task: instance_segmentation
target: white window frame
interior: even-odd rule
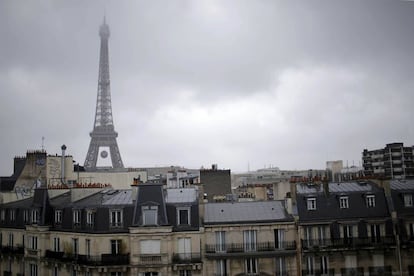
[[[38,237],[36,236],[28,236],[29,242],[29,249],[33,250],[37,250],[38,248]]]
[[[122,240],[120,239],[111,239],[110,242],[110,250],[111,254],[121,254],[121,252]]]
[[[158,206],[152,205],[144,205],[146,206],[142,206],[142,219],[143,225],[150,225],[148,226],[154,225],[158,225]],[[150,216],[154,216],[156,217],[151,217],[150,219]],[[154,220],[154,224],[153,222]],[[148,221],[149,220],[151,221]]]
[[[37,209],[33,209],[31,213],[31,223],[33,224],[37,224],[39,221],[39,210]]]
[[[55,210],[55,215],[54,220],[55,218],[55,224],[61,224],[62,222],[62,210],[58,209],[60,210]]]
[[[320,258],[320,269],[321,275],[329,275],[329,256],[325,255],[322,255]]]
[[[10,221],[13,222],[16,220],[16,210],[14,209],[10,209],[9,212],[10,217]]]
[[[30,269],[30,276],[38,276],[38,268],[37,264],[33,263],[30,263],[29,267]]]
[[[226,259],[220,259],[216,260],[216,275],[218,276],[222,276],[227,275],[227,263]]]
[[[0,219],[1,221],[5,221],[6,215],[6,210],[4,209],[2,209],[0,213]]]
[[[307,198],[307,210],[316,210],[317,208],[316,202],[316,198],[314,197],[310,197],[312,198]]]
[[[218,252],[226,252],[226,232],[224,231],[216,231],[215,234],[215,242],[216,240],[215,247],[215,251]]]
[[[243,233],[244,246],[244,250],[245,252],[249,252],[256,251],[257,249],[257,230],[244,230]]]
[[[54,237],[53,240],[53,246],[54,252],[60,252],[60,237]]]
[[[340,195],[339,200],[340,209],[348,209],[349,207],[349,197],[347,196],[341,196]]]
[[[191,212],[190,214],[191,208],[189,207],[177,207],[177,225],[191,225]],[[182,211],[187,211],[187,222],[189,223],[182,223],[181,220],[180,212]]]
[[[407,207],[413,207],[413,201],[412,194],[404,194],[403,196],[404,202],[404,206]]]
[[[258,275],[258,262],[256,258],[248,258],[246,259],[245,260],[245,271],[247,275]]]
[[[86,212],[86,223],[88,227],[92,227],[94,226],[95,216],[96,211],[94,210],[88,209]]]
[[[13,233],[9,233],[8,238],[8,246],[13,247],[14,245],[14,235]]]
[[[23,222],[26,224],[30,222],[30,219],[29,210],[25,209],[24,211],[23,209]]]
[[[110,226],[113,228],[122,227],[123,225],[123,210],[121,209],[112,209],[114,210],[110,210]]]
[[[79,209],[74,209],[73,212],[73,225],[76,226],[80,226],[81,222],[81,210]]]
[[[367,195],[366,198],[366,203],[367,207],[375,207],[375,195]]]

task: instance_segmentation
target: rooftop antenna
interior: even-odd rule
[[[44,150],[44,142],[45,138],[43,135],[41,139],[42,139],[41,148],[43,152]]]

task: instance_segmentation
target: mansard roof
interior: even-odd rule
[[[397,212],[399,216],[405,216],[414,217],[414,205],[412,204],[410,206],[405,203],[405,196],[407,195],[411,197],[411,203],[414,199],[414,180],[410,179],[411,180],[391,180],[390,182],[391,194],[394,208]]]
[[[342,182],[338,183],[314,184],[301,183],[296,185],[297,193],[296,199],[299,221],[303,222],[312,221],[321,221],[344,220],[388,218],[390,215],[386,198],[383,189],[378,187],[375,183],[369,182]],[[316,204],[313,210],[308,209],[308,199],[312,198],[316,200]],[[340,208],[340,199],[345,196],[348,203],[348,208]],[[367,196],[374,196],[374,206],[367,206]],[[325,187],[329,187],[328,191]]]
[[[283,201],[254,201],[250,202],[235,202],[213,203],[209,203],[205,204],[205,209],[204,222],[206,225],[211,224],[221,224],[244,223],[274,222],[281,221],[293,221],[293,216],[288,215],[282,202]]]

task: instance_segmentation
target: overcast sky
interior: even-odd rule
[[[60,153],[60,145],[66,144],[68,153],[80,164],[84,163],[90,140],[89,133],[93,127],[96,100],[99,58],[99,28],[105,13],[111,32],[109,51],[113,116],[115,128],[119,135],[117,139],[124,165],[130,167],[177,165],[192,168],[208,167],[213,163],[236,172],[258,169],[272,165],[284,169],[325,168],[326,160],[342,160],[359,165],[362,150],[380,148],[391,142],[402,142],[410,146],[414,144],[413,116],[414,86],[414,2],[384,1],[191,1],[58,1],[54,0],[28,1],[0,0],[0,128],[1,134],[0,175],[11,175],[14,156],[24,156],[27,150],[41,149],[43,135],[45,148],[49,154]]]

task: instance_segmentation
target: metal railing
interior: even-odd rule
[[[206,244],[205,249],[206,253],[232,253],[255,252],[274,252],[286,250],[296,250],[296,241],[285,241],[281,242],[275,244],[274,242],[269,242],[247,243],[237,243],[215,244]]]
[[[176,264],[183,263],[200,263],[201,261],[201,254],[199,253],[174,253],[172,258],[172,262]]]
[[[63,252],[57,252],[49,250],[46,250],[45,254],[45,258],[58,260],[64,262],[70,262],[82,265],[89,265],[93,266],[104,265],[124,265],[129,264],[130,261],[129,254],[103,254],[94,256],[90,255],[76,254],[66,254]]]
[[[305,276],[334,276],[335,274],[335,269],[331,268],[332,269],[320,270],[302,270],[302,275]]]
[[[370,247],[368,248],[377,247],[381,247],[396,245],[395,236],[380,236],[378,237],[351,238],[329,239],[301,239],[302,249],[312,250],[316,250],[326,248],[353,248]]]

